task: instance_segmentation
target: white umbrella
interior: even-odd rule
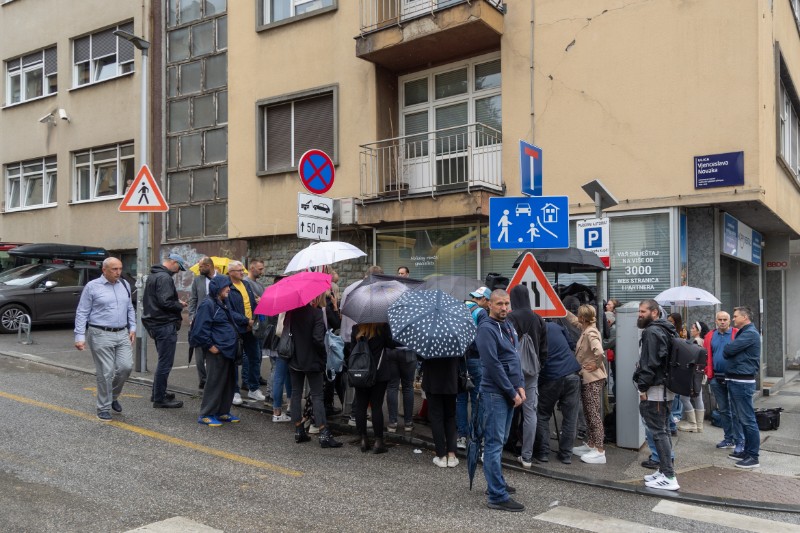
[[[721,303],[714,295],[702,289],[688,286],[680,286],[665,290],[654,298],[657,302],[664,305],[690,307],[715,305]]]
[[[366,256],[365,253],[356,247],[348,243],[337,241],[315,243],[297,253],[288,264],[285,273],[303,270],[312,267],[325,265],[329,265],[336,262]]]

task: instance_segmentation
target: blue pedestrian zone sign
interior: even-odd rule
[[[569,247],[569,202],[567,196],[537,196],[533,197],[496,197],[490,198],[489,222],[490,226],[490,249],[549,249]]]

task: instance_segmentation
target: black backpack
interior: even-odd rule
[[[348,360],[348,376],[350,385],[359,388],[368,388],[373,386],[376,380],[377,366],[374,360],[366,336],[358,340],[353,348]]]
[[[705,348],[691,341],[673,337],[671,341],[671,345],[667,363],[666,376],[666,388],[676,394],[693,398],[698,396],[701,392],[702,380],[707,362],[707,352]]]

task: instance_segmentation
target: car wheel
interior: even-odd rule
[[[28,314],[27,309],[17,304],[10,304],[0,309],[0,332],[5,333],[16,333],[18,329],[23,315]]]

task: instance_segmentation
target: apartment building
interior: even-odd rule
[[[122,258],[128,273],[135,274],[135,256],[137,244],[137,216],[118,212],[119,203],[138,170],[140,160],[140,55],[131,42],[116,36],[113,32],[120,30],[140,36],[150,34],[150,1],[107,2],[100,0],[69,2],[58,0],[5,0],[0,5],[0,58],[2,62],[2,108],[0,112],[0,164],[2,168],[2,213],[0,217],[0,235],[4,241],[69,243],[105,247]]]

